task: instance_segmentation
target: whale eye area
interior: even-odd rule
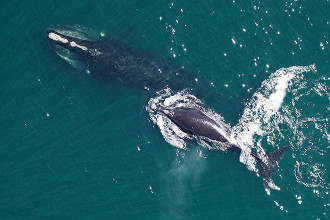
[[[58,41],[64,43],[68,43],[69,41],[65,38],[64,38],[57,34],[52,32],[51,31],[48,35],[49,38],[55,41]]]

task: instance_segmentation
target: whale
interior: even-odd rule
[[[79,69],[84,69],[88,73],[94,73],[109,77],[117,80],[123,84],[131,87],[154,91],[158,91],[168,87],[174,91],[178,91],[186,89],[202,95],[206,93],[212,84],[203,82],[203,79],[198,79],[196,75],[182,66],[174,64],[166,59],[134,47],[115,39],[115,37],[102,37],[103,34],[98,33],[92,29],[76,25],[57,25],[47,29],[46,34],[47,38],[51,45],[51,48],[62,58]]]
[[[202,139],[207,142],[211,144],[217,144],[225,145],[227,149],[240,153],[241,153],[242,149],[235,144],[233,144],[229,141],[227,136],[221,125],[203,113],[200,109],[191,107],[171,107],[165,106],[159,103],[154,107],[154,111],[166,117],[176,125],[179,129],[188,134]],[[265,190],[269,189],[269,185],[276,165],[290,148],[290,145],[288,145],[267,154],[265,158],[261,158],[256,152],[252,151],[250,154],[259,162],[263,186]]]
[[[224,96],[216,89],[211,98],[207,96],[212,94],[208,91],[212,89],[212,83],[207,83],[203,80],[196,77],[192,72],[188,71],[184,67],[172,63],[167,60],[129,45],[113,38],[103,37],[103,33],[97,33],[95,30],[78,25],[57,25],[47,29],[46,34],[48,40],[55,53],[73,66],[79,69],[84,69],[88,73],[94,73],[114,79],[125,85],[149,91],[156,92],[165,88],[170,88],[174,93],[185,89],[201,98],[212,100],[211,105],[215,103],[223,103]],[[226,135],[222,132],[222,128],[218,123],[207,116],[201,110],[194,108],[169,108],[158,104],[157,111],[167,117],[185,133],[201,138],[210,143],[216,142],[225,144],[229,149],[240,153],[242,149],[234,144],[230,143]],[[266,159],[261,159],[257,153],[251,151],[251,155],[260,162],[262,179],[265,189],[270,181],[276,164],[290,147],[289,145],[267,154]],[[216,94],[217,99],[213,99]]]

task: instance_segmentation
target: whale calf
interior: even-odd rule
[[[234,144],[230,143],[220,125],[215,121],[196,108],[174,107],[166,107],[158,103],[154,110],[168,118],[184,132],[191,135],[202,138],[204,141],[212,143],[217,143],[225,144],[228,149],[235,151],[239,153],[242,151],[240,147]],[[256,160],[260,162],[261,172],[261,176],[263,181],[263,185],[265,189],[267,189],[274,171],[274,167],[280,160],[290,147],[291,146],[287,145],[268,154],[265,159],[261,159],[258,154],[252,151],[250,153]]]

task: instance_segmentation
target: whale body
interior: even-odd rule
[[[240,147],[234,144],[230,143],[220,125],[215,121],[206,115],[200,110],[196,108],[172,107],[166,107],[160,104],[159,103],[156,107],[155,111],[163,115],[168,118],[184,132],[188,134],[196,136],[201,138],[207,142],[214,143],[221,143],[226,145],[229,150],[235,151],[239,153],[242,151]],[[251,155],[258,161],[260,162],[261,172],[263,183],[264,188],[267,189],[274,171],[274,167],[280,160],[290,147],[291,146],[287,145],[268,154],[265,160],[260,158],[257,152],[251,151]]]
[[[184,89],[201,90],[205,90],[205,84],[200,86],[201,80],[196,78],[192,73],[187,71],[181,66],[175,65],[167,60],[112,39],[103,37],[91,29],[76,25],[64,25],[62,26],[56,26],[51,28],[46,31],[47,38],[51,44],[56,53],[74,66],[80,68],[87,69],[88,72],[97,72],[117,79],[121,82],[126,85],[143,89],[157,91],[168,87],[175,92]]]

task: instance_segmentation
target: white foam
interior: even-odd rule
[[[173,146],[182,149],[186,149],[186,143],[184,139],[188,138],[188,139],[192,138],[187,135],[187,134],[183,132],[166,117],[165,117],[161,114],[159,114],[153,110],[155,109],[157,104],[161,102],[163,103],[167,106],[172,105],[178,101],[182,96],[182,91],[180,94],[180,92],[172,96],[171,97],[172,91],[168,88],[165,89],[158,92],[158,96],[149,100],[148,105],[146,109],[149,113],[150,118],[152,122],[158,126],[165,140],[166,141]]]
[[[253,95],[250,101],[247,103],[242,116],[237,125],[233,127],[231,138],[231,141],[236,142],[242,149],[240,160],[241,162],[246,164],[250,170],[256,171],[254,159],[249,154],[251,149],[255,149],[260,154],[262,159],[265,158],[265,152],[261,145],[262,137],[268,132],[269,124],[275,114],[278,114],[287,93],[290,89],[290,86],[294,83],[298,83],[302,81],[304,72],[316,71],[314,65],[309,66],[295,66],[287,68],[282,68],[271,74],[269,78],[262,82],[261,86]]]

